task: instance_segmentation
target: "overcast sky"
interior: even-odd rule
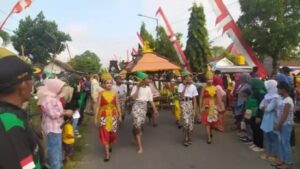
[[[204,7],[207,21],[206,28],[208,29],[210,39],[213,45],[220,45],[227,47],[231,41],[226,36],[222,37],[221,30],[217,30],[214,24],[216,16],[207,0],[86,0],[82,1],[76,0],[33,0],[33,4],[21,14],[15,14],[10,18],[5,26],[5,30],[12,35],[11,31],[17,29],[19,21],[29,15],[35,17],[41,10],[48,20],[55,20],[58,25],[60,30],[70,34],[73,42],[69,42],[70,51],[72,56],[82,53],[86,50],[90,50],[98,54],[103,64],[107,66],[110,59],[113,59],[115,54],[119,58],[126,59],[127,50],[131,51],[132,48],[137,46],[138,41],[136,33],[139,29],[142,22],[146,22],[147,30],[155,35],[155,28],[156,24],[154,20],[144,18],[137,16],[140,14],[155,17],[155,13],[160,5],[161,6],[170,22],[175,32],[179,32],[183,34],[183,44],[186,44],[187,28],[187,24],[190,14],[189,9],[194,2],[201,3]],[[5,14],[9,12],[17,0],[0,0],[0,23],[5,18]],[[240,16],[240,9],[238,0],[223,0],[235,20]],[[64,51],[59,57],[60,60],[65,61],[69,60],[69,55]]]

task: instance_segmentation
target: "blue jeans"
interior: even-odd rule
[[[73,121],[73,125],[72,123],[74,131],[75,134],[79,133],[78,128],[78,124],[79,118],[74,118]]]
[[[291,125],[283,125],[281,129],[280,130],[279,150],[279,156],[280,160],[281,160],[287,164],[291,164],[292,162],[292,152],[291,145],[290,143],[292,130],[293,126]]]
[[[264,140],[265,144],[264,146],[268,153],[270,153],[272,155],[276,155],[277,157],[278,153],[278,138],[279,136],[275,133],[272,131],[270,132],[265,132],[264,135]]]
[[[47,136],[47,144],[48,148],[47,152],[48,158],[48,162],[51,168],[52,169],[60,169],[62,166],[62,134],[60,133],[49,133]]]

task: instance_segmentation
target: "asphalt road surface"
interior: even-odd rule
[[[193,135],[193,144],[189,147],[184,147],[182,144],[182,131],[175,126],[174,118],[169,111],[161,111],[159,126],[155,128],[147,124],[145,128],[143,137],[144,141],[144,153],[140,155],[136,154],[136,150],[133,141],[131,129],[132,125],[130,116],[127,117],[123,126],[119,131],[118,140],[113,149],[111,160],[107,163],[103,162],[104,155],[102,146],[99,141],[97,128],[93,125],[92,120],[88,127],[86,137],[86,143],[83,157],[76,167],[79,169],[273,169],[268,162],[260,159],[260,154],[249,150],[248,146],[239,141],[236,133],[230,130],[232,122],[229,122],[226,131],[222,133],[214,131],[213,144],[210,145],[206,144],[205,130],[202,125],[196,125]]]

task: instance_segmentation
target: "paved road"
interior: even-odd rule
[[[126,119],[124,127],[120,129],[118,141],[114,147],[111,161],[107,163],[103,163],[103,150],[101,145],[98,140],[97,129],[91,124],[88,125],[87,143],[82,161],[78,164],[78,169],[271,169],[273,168],[266,162],[260,159],[259,154],[249,150],[247,146],[240,142],[234,132],[228,130],[224,133],[220,133],[214,132],[213,145],[207,145],[203,126],[197,124],[193,137],[193,145],[187,148],[182,145],[182,132],[176,127],[169,111],[162,111],[160,118],[160,125],[156,128],[149,126],[145,126],[144,139],[144,154],[140,155],[136,155],[135,147],[132,141],[131,128],[131,118],[129,117]]]

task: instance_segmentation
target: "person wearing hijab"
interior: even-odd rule
[[[273,162],[275,161],[278,154],[278,148],[276,142],[279,133],[274,130],[274,125],[276,121],[276,117],[279,112],[279,107],[281,99],[279,95],[278,96],[277,86],[277,82],[274,80],[269,80],[264,82],[267,93],[264,97],[264,98],[260,104],[260,108],[264,113],[262,120],[261,129],[263,130],[264,134],[265,155],[262,155],[261,158]]]
[[[241,91],[247,91],[247,90],[251,91],[251,88],[250,83],[251,79],[250,75],[243,73],[245,74],[242,74],[236,78],[237,82],[236,83],[236,88],[234,92],[235,99],[234,106],[234,113],[236,121],[237,129],[240,129],[241,127],[241,123],[243,119],[244,107],[247,99],[248,98],[244,97],[244,93]]]
[[[218,113],[218,121],[214,127],[215,128],[220,131],[224,131],[225,130],[226,114],[225,107],[226,97],[226,93],[223,88],[223,82],[221,78],[219,75],[215,76],[213,80],[213,85],[216,86],[217,90],[217,94],[220,101],[218,106],[220,107],[220,110],[225,110],[223,111]]]
[[[63,108],[62,101],[61,103],[60,98],[62,91],[66,83],[58,79],[48,79],[44,81],[45,86],[41,87],[38,92],[39,101],[43,113],[42,116],[42,128],[47,137],[47,152],[48,162],[51,168],[52,169],[60,169],[62,162],[62,131],[61,127],[64,121],[64,116],[72,116],[72,111],[65,111]]]
[[[253,79],[251,82],[251,86],[252,92],[251,96],[247,99],[246,104],[246,112],[249,112],[249,115],[245,114],[245,118],[247,115],[249,118],[252,131],[253,139],[253,145],[250,146],[251,149],[256,152],[260,152],[264,151],[263,138],[263,132],[261,128],[260,128],[262,120],[263,115],[263,111],[259,109],[259,105],[260,103],[263,99],[266,93],[266,91],[265,86],[263,81],[258,79]]]

